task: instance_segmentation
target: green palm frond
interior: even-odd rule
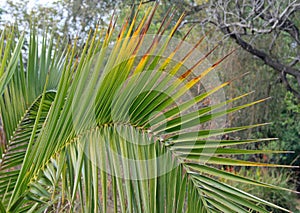
[[[41,96],[34,101],[33,106],[30,106],[28,112],[26,112],[20,123],[17,127],[16,131],[14,131],[13,136],[10,140],[10,142],[5,149],[1,159],[0,166],[1,174],[0,172],[1,185],[1,189],[0,187],[1,194],[5,194],[5,197],[2,198],[2,200],[6,200],[9,196],[13,189],[15,184],[21,167],[25,156],[25,153],[28,148],[29,143],[32,132],[39,107],[40,106]],[[50,91],[46,93],[45,99],[43,102],[41,114],[37,128],[37,134],[41,131],[43,125],[46,118],[51,105],[56,93]],[[4,193],[7,192],[7,194]]]
[[[18,62],[18,58],[20,54],[21,50],[24,40],[24,35],[20,36],[19,40],[18,40],[17,44],[15,44],[14,39],[15,38],[14,33],[14,28],[10,29],[8,28],[4,30],[3,30],[1,34],[0,43],[0,54],[1,52],[0,59],[1,64],[0,73],[0,94],[2,94],[5,88],[12,77],[16,68]]]
[[[287,152],[267,150],[244,150],[235,148],[236,145],[270,140],[272,139],[248,139],[222,140],[221,135],[264,125],[260,124],[238,127],[230,127],[218,126],[216,122],[226,119],[226,115],[264,101],[260,100],[244,105],[226,108],[229,103],[233,103],[250,94],[201,106],[202,102],[212,97],[232,82],[225,82],[197,95],[187,96],[195,86],[200,84],[230,54],[210,65],[205,66],[205,62],[214,49],[198,59],[189,67],[184,66],[192,57],[203,39],[186,51],[180,60],[175,60],[177,54],[183,50],[184,40],[190,32],[181,40],[173,45],[174,35],[185,16],[183,14],[171,30],[170,25],[173,15],[167,14],[157,32],[150,35],[149,30],[158,3],[152,8],[147,9],[141,17],[136,13],[131,21],[126,19],[117,36],[115,32],[117,20],[113,17],[106,33],[102,35],[103,30],[96,28],[95,33],[89,35],[82,50],[77,50],[77,43],[61,48],[54,47],[53,40],[43,37],[40,54],[38,39],[33,30],[30,40],[28,59],[25,67],[22,57],[11,56],[12,69],[11,76],[3,86],[2,96],[0,101],[4,127],[8,139],[0,163],[0,210],[10,212],[190,212],[267,212],[266,206],[287,210],[226,184],[223,180],[230,180],[265,187],[287,190],[224,171],[221,165],[245,166],[287,166],[245,161],[231,157],[235,155],[260,153],[269,154]],[[215,128],[206,128],[209,123]],[[196,72],[200,68],[204,68],[201,73]]]

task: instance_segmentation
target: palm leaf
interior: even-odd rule
[[[14,28],[10,29],[8,28],[4,30],[3,30],[1,34],[0,43],[0,52],[1,54],[0,59],[1,63],[0,74],[0,94],[2,95],[5,88],[11,79],[16,69],[17,64],[18,60],[24,40],[24,35],[20,36],[19,40],[18,40],[17,44],[14,44]],[[5,45],[5,37],[7,42]],[[14,48],[13,52],[10,51]]]
[[[1,186],[0,191],[3,195],[5,191],[12,192],[18,176],[19,170],[21,168],[30,139],[38,109],[39,109],[41,98],[41,96],[36,99],[33,104],[25,114],[17,128],[14,134],[3,153],[2,158],[0,164],[0,169],[1,171],[0,176]],[[41,114],[37,128],[37,132],[39,133],[47,116],[50,107],[55,95],[55,92],[48,91],[46,95],[44,102],[43,102]],[[9,196],[9,193],[7,193],[5,197],[2,198],[3,203]]]
[[[167,14],[158,31],[149,37],[149,29],[158,4],[149,8],[140,18],[137,11],[132,21],[126,20],[118,33],[115,37],[116,20],[113,16],[105,35],[97,27],[93,36],[90,34],[82,51],[78,51],[76,42],[66,50],[51,54],[53,46],[52,40],[47,50],[47,38],[43,38],[41,55],[38,54],[38,44],[34,31],[31,37],[30,48],[26,73],[22,61],[5,90],[1,100],[1,110],[9,139],[0,166],[0,192],[3,198],[0,208],[10,212],[34,212],[55,211],[86,212],[245,212],[253,211],[266,212],[266,206],[287,210],[224,183],[223,179],[237,181],[262,187],[281,188],[223,171],[219,165],[252,166],[283,166],[233,159],[230,155],[259,153],[270,154],[280,152],[267,150],[243,150],[230,147],[235,145],[263,141],[270,139],[259,139],[221,140],[220,136],[224,134],[261,126],[266,124],[259,124],[240,127],[224,127],[205,129],[205,124],[212,124],[217,119],[223,119],[228,114],[264,101],[262,100],[228,109],[224,108],[228,103],[236,101],[249,94],[204,107],[199,107],[199,103],[217,93],[230,82],[225,83],[193,97],[185,98],[194,86],[202,82],[229,54],[204,69],[200,74],[196,72],[215,48],[195,62],[192,66],[185,68],[184,63],[192,57],[203,38],[177,62],[175,55],[182,50],[183,42],[177,42],[175,48],[171,45],[176,31],[183,19],[184,14],[170,31],[169,28],[173,15]],[[22,103],[15,116],[7,103],[17,108],[18,102]]]

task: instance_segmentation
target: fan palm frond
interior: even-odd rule
[[[98,28],[88,37],[83,50],[79,51],[76,43],[58,51],[53,46],[53,39],[48,45],[46,37],[42,41],[41,53],[38,52],[37,36],[33,33],[30,39],[29,57],[25,68],[21,58],[19,62],[21,43],[16,45],[16,53],[11,55],[7,71],[11,77],[5,77],[6,81],[1,88],[1,111],[8,140],[2,155],[0,166],[0,191],[1,197],[0,210],[10,212],[39,212],[50,211],[91,212],[245,212],[253,211],[267,212],[266,206],[287,210],[225,183],[224,179],[237,181],[258,186],[287,190],[224,171],[220,165],[290,167],[286,166],[239,160],[231,156],[261,153],[268,154],[285,152],[266,150],[244,150],[235,148],[235,145],[265,141],[273,139],[243,139],[225,140],[220,137],[225,134],[265,125],[260,124],[238,127],[226,127],[218,124],[226,119],[226,115],[261,102],[265,99],[227,109],[227,105],[250,94],[246,94],[229,100],[222,100],[201,106],[204,101],[212,98],[231,82],[220,84],[211,81],[214,86],[199,94],[187,96],[195,86],[201,84],[228,55],[212,64],[204,66],[207,58],[215,48],[195,61],[191,67],[185,66],[195,53],[203,38],[188,50],[184,49],[184,40],[190,32],[174,45],[174,36],[185,15],[181,16],[173,28],[169,29],[173,16],[167,14],[156,34],[148,34],[158,3],[140,17],[137,12],[131,21],[126,20],[115,37],[116,21],[114,16],[104,36]],[[181,60],[176,60],[177,55],[184,50]],[[199,73],[199,68],[206,68]]]

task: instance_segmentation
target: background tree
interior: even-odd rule
[[[108,26],[109,18],[116,6],[121,1],[105,0],[101,1],[93,0],[63,0],[51,1],[46,4],[37,1],[35,4],[29,4],[30,0],[19,1],[11,0],[7,0],[3,7],[6,15],[12,18],[7,21],[12,21],[17,23],[21,30],[25,30],[29,34],[30,26],[33,22],[42,32],[47,29],[51,32],[57,33],[57,36],[75,38],[76,36],[81,37],[87,36],[89,30],[98,24],[101,26]]]
[[[259,124],[240,127],[220,127],[208,130],[201,128],[204,123],[223,121],[224,116],[262,102],[264,99],[230,108],[222,108],[230,102],[235,102],[246,95],[224,100],[217,98],[216,102],[202,105],[206,98],[212,98],[231,82],[219,83],[213,82],[212,87],[195,96],[184,97],[194,86],[209,79],[209,75],[227,56],[216,61],[197,74],[195,70],[203,59],[192,46],[187,53],[185,43],[175,40],[175,47],[171,44],[182,18],[171,28],[169,24],[173,19],[172,12],[167,14],[155,36],[151,35],[147,43],[147,37],[157,4],[143,12],[140,18],[134,18],[131,26],[127,25],[129,16],[120,29],[114,27],[116,23],[114,16],[105,34],[97,28],[86,41],[83,50],[77,51],[77,45],[66,43],[58,48],[53,45],[53,40],[43,37],[41,45],[35,31],[31,31],[29,44],[28,63],[24,67],[22,50],[24,38],[22,34],[15,43],[14,33],[7,28],[1,35],[0,44],[2,53],[0,58],[2,66],[0,70],[0,108],[6,135],[9,139],[0,150],[0,212],[7,212],[211,212],[244,212],[253,211],[266,213],[273,209],[290,211],[227,184],[228,181],[239,182],[272,189],[284,190],[281,186],[268,184],[224,170],[224,166],[262,166],[279,167],[280,165],[240,160],[235,155],[287,153],[283,151],[238,149],[236,145],[254,142],[265,141],[271,139],[230,139],[221,135],[263,125]],[[185,67],[185,60],[176,58],[177,53],[183,53],[183,59],[191,59],[192,68]],[[197,77],[187,78],[193,71]],[[161,38],[160,34],[167,34],[166,39]],[[115,30],[119,36],[112,36]]]
[[[199,4],[195,2],[191,1],[184,4],[188,11],[188,17],[186,23],[198,23],[207,28],[207,25],[215,25],[227,37],[229,37],[245,50],[260,59],[278,73],[278,75],[288,91],[292,92],[300,100],[300,34],[299,30],[300,24],[300,0],[253,0],[247,0],[243,1],[233,0],[218,0],[216,1],[211,1]]]
[[[254,1],[246,0],[242,1],[228,0],[219,1],[207,0],[160,0],[160,6],[155,14],[156,20],[161,20],[171,6],[178,10],[173,16],[178,18],[183,10],[188,12],[176,36],[182,37],[192,24],[194,28],[188,39],[193,43],[206,33],[207,35],[200,51],[206,52],[218,43],[220,47],[210,56],[210,60],[220,58],[234,48],[236,49],[236,54],[218,70],[220,78],[225,81],[230,80],[249,71],[248,75],[234,82],[225,89],[228,98],[232,98],[243,93],[255,90],[254,95],[241,100],[240,104],[250,102],[260,98],[273,97],[261,105],[252,106],[246,111],[237,111],[234,116],[229,116],[228,125],[245,125],[252,123],[274,122],[272,125],[230,135],[231,138],[254,137],[279,137],[279,141],[271,144],[269,148],[296,150],[295,154],[280,155],[280,159],[268,159],[296,165],[300,164],[298,157],[300,144],[297,138],[300,134],[298,125],[299,111],[299,101],[293,97],[299,94],[297,76],[290,72],[279,70],[273,67],[273,63],[299,70],[299,44],[297,36],[297,28],[299,28],[299,1]],[[50,4],[29,6],[28,1],[17,3],[13,1],[8,1],[9,4],[4,7],[6,16],[12,14],[11,20],[17,19],[19,28],[30,32],[29,22],[33,19],[40,29],[38,33],[42,34],[44,29],[54,32],[54,38],[65,37],[71,42],[77,35],[83,39],[87,37],[88,29],[95,26],[99,19],[100,28],[108,25],[108,18],[114,9],[121,14],[118,20],[123,20],[134,4],[136,8],[139,4],[139,0],[97,1],[64,1],[60,0]],[[154,30],[159,29],[159,23],[154,22],[150,27]],[[153,4],[153,0],[143,2],[143,7]],[[28,50],[28,41],[25,37],[25,46]],[[262,52],[268,57],[254,54]],[[284,25],[289,21],[294,23],[291,25]],[[284,172],[278,170],[278,175]],[[90,17],[89,14],[97,14]],[[264,143],[258,146],[266,146]],[[212,33],[207,34],[207,30]]]

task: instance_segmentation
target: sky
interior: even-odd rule
[[[36,5],[38,4],[45,5],[52,5],[50,4],[56,1],[54,0],[29,0],[28,7],[27,9],[30,10]],[[5,7],[7,3],[7,1],[5,0],[0,0],[0,7],[6,8]],[[12,0],[13,3],[24,2],[21,0]],[[4,19],[9,19],[9,14],[5,14],[7,15],[4,15]]]
[[[55,1],[53,0],[29,0],[28,8],[32,8],[35,4],[50,4]],[[6,0],[3,1],[3,0],[0,1],[0,6],[5,6],[6,2]],[[16,2],[17,3],[22,1],[19,0],[12,0],[12,2]]]
[[[29,0],[29,4],[28,2],[27,7],[28,12],[36,5],[40,4],[41,5],[49,6],[49,5],[58,0]],[[10,23],[12,21],[13,23],[13,17],[9,14],[5,13],[1,15],[1,19],[5,22]],[[4,9],[4,11],[7,4],[7,0],[0,0],[0,8]],[[16,3],[23,2],[23,0],[22,0],[11,0],[12,2],[18,4]]]

